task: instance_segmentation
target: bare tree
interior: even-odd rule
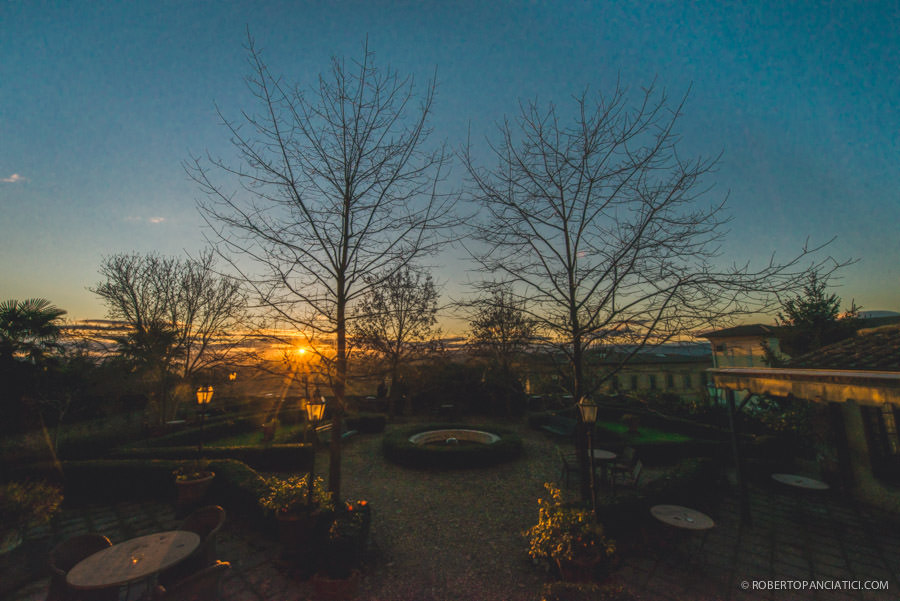
[[[395,416],[399,387],[400,366],[415,354],[420,352],[439,335],[436,325],[438,293],[431,276],[413,268],[408,266],[386,277],[366,276],[365,280],[381,280],[382,285],[369,289],[355,309],[355,318],[352,328],[352,338],[361,348],[375,353],[386,363],[391,382],[388,398],[389,416]]]
[[[520,116],[499,126],[499,142],[490,146],[497,165],[489,170],[478,165],[468,148],[462,153],[473,185],[473,199],[484,208],[485,219],[476,226],[475,236],[483,245],[483,252],[475,250],[473,256],[483,268],[510,283],[546,335],[569,360],[571,392],[576,399],[589,394],[617,369],[588,383],[584,366],[586,351],[594,345],[625,344],[624,363],[643,347],[656,345],[738,316],[771,309],[779,292],[795,289],[806,271],[798,263],[814,249],[805,249],[783,264],[772,259],[759,269],[746,264],[718,265],[725,229],[724,200],[705,205],[703,177],[713,169],[716,161],[702,158],[687,160],[678,154],[676,128],[685,99],[671,106],[665,94],[646,88],[636,106],[630,109],[626,92],[618,87],[610,96],[584,94],[575,98],[573,116],[568,125],[555,106],[541,107],[535,102],[522,104]]]
[[[216,274],[214,253],[206,250],[195,259],[183,260],[151,254],[119,254],[105,258],[99,270],[104,280],[91,289],[104,300],[110,318],[124,321],[130,328],[126,335],[117,339],[119,350],[143,369],[159,386],[157,393],[161,420],[167,419],[177,409],[177,403],[170,406],[168,400],[173,379],[190,380],[197,372],[223,362],[234,347],[234,331],[246,312],[247,299],[238,281]]]
[[[507,414],[512,414],[511,397],[512,388],[516,380],[514,372],[514,362],[517,356],[526,351],[535,340],[536,330],[536,320],[527,313],[523,301],[515,296],[509,286],[494,286],[488,293],[474,302],[475,312],[469,323],[470,329],[470,344],[475,351],[489,357],[498,372],[504,395],[504,404]]]
[[[244,112],[238,122],[222,116],[237,155],[236,165],[210,156],[205,162],[195,158],[187,169],[208,196],[199,206],[223,253],[239,269],[270,317],[295,329],[302,337],[334,339],[334,351],[322,354],[335,396],[331,412],[333,432],[340,432],[348,370],[347,324],[354,303],[421,254],[435,250],[441,241],[437,233],[450,222],[452,199],[438,192],[447,161],[443,148],[425,150],[435,85],[429,81],[418,98],[411,78],[401,78],[393,69],[378,69],[367,45],[359,62],[333,58],[331,68],[306,94],[301,87],[291,87],[272,75],[251,40],[248,47],[252,74],[246,82],[259,102],[259,113]],[[340,496],[340,437],[332,436],[329,489]]]

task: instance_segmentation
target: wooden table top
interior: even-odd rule
[[[827,490],[830,488],[828,484],[819,480],[807,477],[790,474],[776,473],[771,475],[772,479],[780,483],[794,487],[809,490]]]
[[[609,461],[614,460],[617,456],[617,454],[613,452],[601,449],[593,449],[593,458],[596,460],[605,461]]]
[[[699,511],[682,506],[672,505],[658,505],[651,507],[650,511],[654,518],[668,525],[680,528],[692,530],[705,530],[713,528],[715,524],[713,520],[707,515]]]
[[[68,584],[74,588],[85,589],[112,588],[137,581],[159,572],[183,560],[199,547],[200,537],[194,532],[175,530],[151,534],[131,539],[102,550],[86,558],[74,566],[68,573],[66,579]]]

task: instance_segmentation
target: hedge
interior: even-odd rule
[[[385,435],[383,441],[383,450],[385,457],[394,462],[407,467],[449,469],[480,467],[487,466],[509,461],[520,456],[522,449],[522,438],[514,432],[490,426],[455,424],[430,424],[397,430]],[[420,432],[444,429],[458,429],[481,430],[499,435],[502,439],[492,444],[452,445],[417,445],[409,442],[409,437]]]
[[[187,462],[172,460],[154,460],[122,459],[116,460],[67,461],[61,463],[58,470],[55,465],[48,463],[29,466],[26,474],[32,478],[41,478],[63,485],[64,502],[68,505],[79,505],[89,503],[108,504],[112,502],[154,500],[168,501],[175,498],[175,486],[172,472]],[[266,490],[264,478],[244,463],[233,460],[209,461],[209,468],[217,473],[208,496],[227,508],[251,515],[261,515],[256,501]]]
[[[202,435],[204,442],[208,442],[217,439],[259,429],[262,417],[258,414],[253,417],[241,417],[237,418],[229,417],[209,421],[204,424]],[[174,447],[196,445],[199,441],[201,436],[200,427],[194,427],[162,436],[147,439],[129,446],[134,448],[151,447]]]
[[[223,447],[205,447],[202,456],[206,459],[233,459],[243,462],[255,469],[266,471],[308,471],[313,461],[314,454],[312,445],[301,443]],[[120,449],[114,454],[114,458],[129,459],[159,460],[170,459],[192,460],[196,458],[198,450],[196,446],[189,447],[129,448]]]

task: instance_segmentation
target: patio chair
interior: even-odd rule
[[[629,487],[637,488],[638,486],[643,467],[643,462],[637,459],[631,472],[621,472],[622,480],[621,485]],[[613,486],[616,487],[618,478],[616,472],[614,472],[613,479]]]
[[[80,591],[70,588],[65,580],[69,571],[82,560],[101,550],[112,546],[111,541],[107,537],[97,533],[89,533],[72,537],[58,544],[49,553],[49,565],[51,572],[51,578],[46,601],[72,601],[83,599],[87,601],[109,601],[118,600],[119,594],[118,589],[113,589],[93,591]]]
[[[579,470],[577,454],[573,451],[564,451],[558,446],[556,446],[556,451],[561,463],[561,477],[564,477],[566,489],[569,487],[569,474],[572,473],[578,474]]]
[[[634,448],[629,446],[624,448],[623,452],[619,456],[610,469],[614,472],[623,472],[627,473],[633,471],[636,460],[636,452]]]
[[[221,583],[223,578],[230,568],[230,562],[217,561],[213,564],[176,582],[169,587],[158,585],[151,596],[152,601],[213,601],[220,599]]]
[[[193,532],[199,535],[201,540],[198,549],[185,560],[166,570],[159,575],[159,581],[164,585],[170,585],[208,566],[214,565],[217,561],[216,536],[223,525],[226,517],[225,510],[219,506],[212,505],[199,508],[185,518],[178,529]]]

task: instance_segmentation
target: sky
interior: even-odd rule
[[[674,98],[689,94],[680,125],[679,153],[688,156],[722,156],[708,181],[710,202],[727,197],[731,220],[724,250],[726,259],[760,265],[773,253],[785,259],[809,241],[814,245],[835,238],[822,256],[858,260],[842,270],[837,295],[870,310],[900,310],[900,6],[895,2],[514,2],[344,1],[298,2],[21,2],[10,0],[0,6],[0,299],[43,297],[69,312],[71,319],[102,318],[106,309],[87,288],[98,283],[101,258],[122,252],[192,255],[204,246],[203,223],[195,204],[202,194],[181,166],[194,155],[230,156],[228,137],[215,108],[232,117],[256,107],[242,79],[249,73],[245,46],[249,30],[272,71],[302,85],[313,84],[333,56],[358,57],[366,39],[378,61],[423,82],[438,73],[432,140],[459,149],[471,130],[476,147],[505,115],[514,116],[522,99],[571,107],[571,97],[585,90],[610,91],[618,81],[634,92],[653,83]],[[448,296],[461,296],[472,267],[446,255],[434,274]],[[464,178],[458,162],[450,177]]]

